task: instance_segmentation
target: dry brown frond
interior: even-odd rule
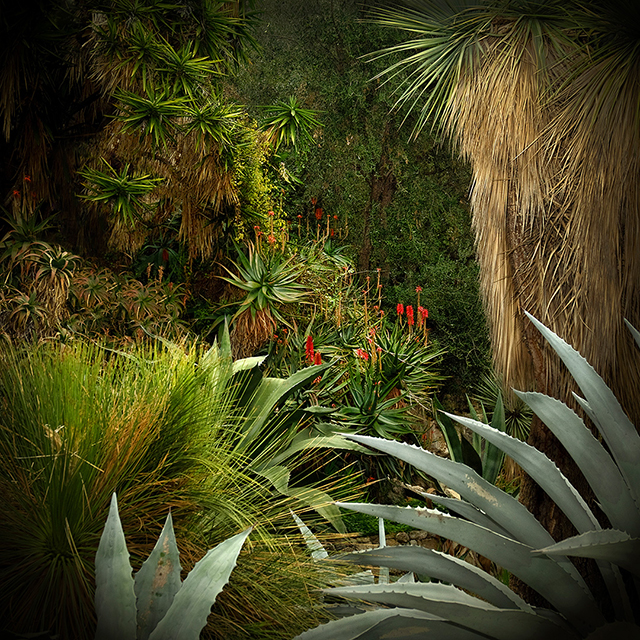
[[[252,317],[251,309],[247,309],[234,319],[232,330],[231,329],[230,336],[234,360],[251,356],[262,346],[268,341],[273,334],[276,324],[273,318],[267,309],[263,309],[255,311],[255,317]]]
[[[578,349],[613,386],[629,412],[640,418],[640,408],[634,388],[640,378],[640,361],[621,319],[640,324],[640,127],[637,119],[639,62],[626,60],[617,61],[623,70],[613,81],[606,61],[589,68],[555,100],[548,100],[548,93],[567,73],[568,65],[575,64],[575,56],[558,61],[548,46],[546,65],[543,69],[530,42],[506,49],[501,39],[486,39],[484,52],[472,71],[464,70],[447,112],[446,127],[473,168],[472,209],[483,295],[491,326],[496,368],[504,375],[507,386],[526,389],[533,384],[532,374],[566,399],[571,382],[522,317],[522,310],[529,311]]]

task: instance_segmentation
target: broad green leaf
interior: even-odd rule
[[[170,607],[175,596],[181,587],[179,555],[174,533],[171,513],[169,513],[159,538],[153,550],[149,556],[135,576],[135,592],[137,600],[137,619],[138,631],[137,640],[146,640]]]
[[[501,449],[490,442],[486,440],[482,458],[482,474],[483,478],[494,485],[502,467],[504,460],[504,453]],[[494,410],[491,422],[491,426],[495,429],[502,432],[506,431],[504,406],[501,393],[498,393],[497,401]]]
[[[563,445],[581,470],[613,527],[626,531],[635,536],[640,538],[640,511],[633,499],[632,495],[617,466],[610,456],[575,412],[559,400],[537,393],[515,392],[538,416]]]
[[[238,360],[234,361],[232,370],[234,374],[243,371],[247,371],[259,366],[263,363],[267,356],[258,356],[256,357],[251,357]]]
[[[460,445],[462,453],[462,463],[474,470],[479,475],[483,477],[483,465],[482,460],[478,451],[481,450],[481,440],[474,435],[474,444],[470,443],[464,435],[460,435]],[[449,417],[445,415],[444,417]]]
[[[449,582],[473,593],[500,609],[521,609],[525,611],[533,611],[531,607],[504,584],[491,575],[477,567],[456,557],[430,549],[414,546],[395,546],[340,556],[341,560],[363,565],[384,566],[402,571],[411,571],[418,575],[426,575],[433,579]]]
[[[561,555],[583,557],[606,561],[624,568],[640,578],[640,538],[631,537],[627,532],[610,529],[593,531],[569,538],[538,551],[550,555]]]
[[[338,434],[328,435],[324,435],[314,434],[311,429],[304,429],[295,436],[286,450],[275,456],[270,460],[270,464],[279,464],[288,459],[295,454],[304,450],[318,448],[324,448],[343,449],[357,451],[363,453],[368,453],[368,450]]]
[[[297,389],[320,375],[331,366],[331,362],[321,365],[313,365],[300,370],[284,380],[272,378],[263,378],[261,383],[247,410],[247,418],[243,427],[244,437],[239,447],[240,452],[250,446],[258,435],[272,414],[274,407]]]
[[[96,640],[112,640],[116,638],[123,640],[136,640],[136,600],[134,590],[134,581],[124,534],[118,512],[117,498],[114,491],[111,500],[109,512],[96,555],[96,581],[95,604],[97,620]]]
[[[283,466],[271,465],[255,469],[255,472],[270,481],[275,489],[283,495],[296,498],[305,505],[309,506],[315,510],[332,524],[336,530],[342,533],[346,533],[346,529],[341,517],[339,509],[333,503],[333,499],[326,493],[318,489],[311,487],[293,487],[289,486],[290,474],[290,470]]]
[[[604,623],[604,619],[582,579],[574,569],[571,576],[566,569],[550,558],[534,554],[531,547],[499,535],[476,524],[429,509],[355,503],[336,503],[341,507],[402,523],[415,528],[446,537],[492,560],[518,577],[543,596],[580,631],[587,631]]]
[[[458,416],[450,415],[449,417],[477,433],[488,441],[499,447],[515,460],[546,492],[567,516],[579,532],[600,528],[597,520],[584,500],[553,462],[540,451],[520,440],[516,439],[481,422]]]
[[[432,637],[438,640],[478,640],[482,637],[471,631],[454,626],[436,616],[415,610],[394,608],[395,609],[378,609],[360,614],[351,616],[322,625],[296,636],[295,640],[382,640],[386,638],[398,638],[404,640],[421,640]]]
[[[311,507],[332,524],[333,527],[340,533],[347,533],[346,528],[343,522],[339,508],[335,505],[331,496],[323,491],[312,487],[288,487],[288,495],[298,499],[303,503]]]
[[[209,551],[194,567],[188,575],[166,614],[149,637],[149,640],[198,640],[200,632],[205,625],[209,614],[217,596],[228,581],[242,547],[251,530],[251,528],[228,539]]]
[[[364,445],[372,447],[402,460],[433,477],[458,493],[466,500],[484,513],[507,531],[517,540],[534,548],[539,548],[554,543],[550,535],[527,509],[512,497],[486,481],[469,467],[438,456],[413,445],[369,436],[343,434],[348,438]]]
[[[474,631],[497,640],[511,640],[515,638],[555,638],[565,640],[578,640],[579,636],[566,627],[561,618],[557,620],[558,624],[547,618],[534,613],[516,609],[499,609],[453,586],[433,583],[419,583],[409,584],[396,582],[392,584],[382,584],[335,588],[327,591],[333,595],[356,598],[385,605],[420,610],[453,621],[457,625]]]
[[[563,361],[580,388],[593,412],[596,424],[601,433],[633,494],[636,503],[640,505],[640,444],[640,436],[615,397],[613,393],[587,361],[575,350],[531,315],[525,312],[527,316],[538,329]]]

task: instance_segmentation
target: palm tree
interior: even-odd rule
[[[414,136],[427,124],[443,128],[472,167],[471,204],[483,296],[490,323],[495,362],[508,387],[531,388],[571,401],[571,382],[555,356],[543,344],[522,312],[527,310],[564,337],[602,372],[636,425],[640,422],[640,360],[624,330],[623,318],[640,323],[640,45],[640,7],[631,0],[575,0],[409,0],[400,6],[375,9],[376,22],[410,33],[410,40],[371,55],[399,57],[380,75],[401,80],[397,107],[408,107],[408,117],[415,118]],[[539,421],[534,422],[529,441],[565,468],[570,462],[557,442]],[[523,488],[523,500],[536,514],[545,511],[531,483]],[[545,523],[552,531],[563,526],[550,510]]]

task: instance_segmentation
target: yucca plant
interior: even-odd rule
[[[637,638],[640,633],[640,602],[636,586],[640,574],[640,436],[605,383],[581,355],[541,323],[527,314],[567,367],[585,396],[575,398],[600,432],[604,445],[594,436],[581,417],[559,400],[535,392],[517,393],[559,438],[587,479],[610,526],[602,526],[587,503],[552,462],[538,450],[490,426],[468,418],[449,416],[504,450],[543,488],[574,525],[579,534],[557,543],[526,508],[465,465],[442,458],[414,446],[363,436],[347,436],[353,440],[403,460],[459,493],[460,499],[433,497],[456,516],[433,509],[345,503],[339,506],[400,522],[458,542],[495,562],[531,587],[549,603],[549,608],[533,607],[491,575],[441,552],[413,547],[396,547],[349,555],[347,561],[396,568],[439,581],[335,588],[331,595],[367,600],[382,607],[314,629],[297,636],[302,640],[399,637],[420,638],[431,632],[442,638],[489,638],[509,640],[529,638]],[[608,594],[595,597],[568,556],[594,558]],[[640,347],[640,333],[630,327],[636,342]]]
[[[316,112],[310,109],[304,108],[295,96],[290,96],[288,101],[278,101],[275,105],[264,107],[265,116],[261,124],[263,130],[265,130],[276,151],[282,145],[286,146],[297,147],[303,142],[308,143],[313,141],[313,132],[322,126],[316,117]]]
[[[136,175],[129,170],[131,166],[127,165],[119,172],[103,159],[107,171],[105,172],[88,167],[79,173],[85,180],[84,186],[87,191],[82,197],[93,202],[109,205],[112,209],[117,219],[121,219],[127,226],[133,226],[141,213],[149,208],[146,197],[162,182],[162,178],[153,177],[147,174],[141,175]]]

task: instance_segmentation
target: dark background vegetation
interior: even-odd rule
[[[285,204],[289,218],[312,215],[311,197],[330,215],[339,216],[341,241],[350,243],[361,279],[381,269],[385,311],[394,314],[397,301],[416,306],[416,287],[422,287],[421,304],[428,308],[432,335],[445,350],[443,373],[449,377],[444,390],[458,395],[471,389],[488,367],[489,347],[486,323],[479,296],[468,200],[470,172],[436,133],[426,131],[412,141],[412,119],[394,111],[394,82],[384,83],[373,79],[390,61],[367,60],[366,55],[395,43],[393,31],[367,22],[368,10],[360,3],[349,1],[256,1],[259,20],[255,34],[261,48],[227,85],[227,93],[259,117],[261,107],[295,95],[305,107],[317,110],[324,126],[313,147],[286,158],[287,166],[303,183],[287,189]]]

